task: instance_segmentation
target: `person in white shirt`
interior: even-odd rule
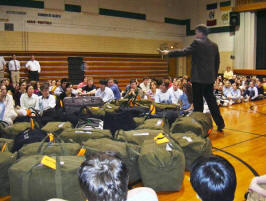
[[[38,110],[39,110],[41,115],[46,113],[50,111],[55,108],[56,104],[56,100],[54,96],[49,94],[49,85],[48,83],[44,83],[41,87],[41,90],[42,96],[39,96],[39,103]]]
[[[155,99],[155,103],[161,103],[168,104],[172,104],[172,99],[171,92],[170,94],[168,90],[169,84],[169,82],[167,81],[165,81],[160,85],[160,89],[157,93],[156,91]]]
[[[26,93],[22,94],[20,100],[20,105],[21,107],[17,112],[19,116],[26,116],[27,114],[28,109],[34,108],[32,109],[38,110],[39,108],[39,98],[34,92],[33,86],[29,85],[26,88]]]
[[[241,92],[239,88],[239,85],[237,83],[233,83],[232,86],[231,95],[229,96],[229,100],[230,102],[229,103],[230,105],[238,103],[241,103],[242,95],[241,97]]]
[[[18,84],[19,84],[20,76],[20,61],[16,60],[16,56],[15,53],[12,57],[12,60],[9,61],[9,70],[11,74],[11,80],[14,87]]]
[[[173,82],[173,83],[172,87],[168,89],[169,93],[171,94],[172,100],[172,104],[176,104],[176,106],[179,102],[180,97],[183,93],[184,92],[180,89],[179,88],[179,84],[178,86],[177,82]]]
[[[112,102],[110,101],[114,100],[114,96],[113,92],[110,88],[105,85],[107,85],[107,81],[103,80],[100,80],[99,82],[100,84],[100,88],[97,89],[95,96],[97,97],[101,97],[104,102]]]
[[[13,97],[7,93],[7,89],[5,85],[2,85],[1,88],[1,94],[2,102],[3,102],[5,106],[5,110],[4,114],[3,121],[7,122],[10,126],[11,124],[12,126],[13,122],[17,116],[17,113],[15,112],[14,103]]]
[[[149,89],[150,91],[150,87],[149,78],[145,77],[143,78],[143,82],[139,85],[142,90],[145,94],[148,92]]]
[[[30,81],[39,81],[39,73],[41,72],[41,68],[39,63],[36,59],[35,61],[35,57],[33,54],[31,57],[31,60],[30,60],[26,63],[26,67],[29,71],[29,77]]]
[[[6,62],[3,56],[0,56],[0,80],[3,80],[4,78],[4,74]]]

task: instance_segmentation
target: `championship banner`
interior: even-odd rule
[[[217,3],[212,3],[214,4],[207,4],[206,8],[208,12],[208,18],[206,24],[208,26],[213,26],[217,25],[216,14],[216,12],[215,12],[217,8]]]
[[[223,25],[229,25],[230,15],[230,11],[232,10],[231,1],[223,1],[225,2],[220,2],[220,24]]]

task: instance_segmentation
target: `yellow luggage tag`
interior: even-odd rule
[[[95,110],[99,110],[99,107],[91,107],[91,109]]]
[[[82,147],[77,155],[78,156],[84,156],[86,152],[86,149]]]
[[[63,103],[61,99],[59,102],[60,103],[60,107],[63,108]]]
[[[2,152],[4,152],[7,146],[7,143],[5,143],[2,148],[1,151]]]
[[[30,122],[31,120],[31,128],[34,129],[35,128],[35,124],[33,119],[31,118]]]
[[[48,156],[44,156],[41,161],[41,164],[46,166],[52,169],[56,170],[56,160],[55,159]]]
[[[162,133],[160,133],[155,137],[154,138],[154,142],[155,140],[156,144],[161,144],[170,142],[169,141],[169,139],[165,137],[166,136]]]
[[[209,135],[212,131],[212,129],[209,129],[208,132]]]
[[[154,105],[152,103],[150,106],[150,111],[151,113],[149,114],[154,115],[156,113],[156,109]]]
[[[55,142],[54,139],[54,135],[51,133],[49,133],[48,136],[49,138],[49,142]]]

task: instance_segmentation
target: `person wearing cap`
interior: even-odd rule
[[[107,86],[107,81],[105,80],[100,80],[100,88],[97,89],[95,96],[97,97],[101,97],[104,102],[112,102],[110,101],[114,100],[114,94],[112,90],[108,87]]]

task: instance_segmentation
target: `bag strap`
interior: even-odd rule
[[[38,161],[38,163],[30,167],[29,168],[27,172],[25,174],[22,179],[22,201],[30,201],[29,199],[30,195],[29,197],[30,194],[29,189],[30,181],[30,177],[32,174],[33,169],[39,165],[40,164]]]
[[[132,152],[139,156],[140,154],[140,153],[136,151],[128,145],[131,143],[129,143],[125,134],[125,132],[126,131],[122,130],[125,141],[126,146],[126,150],[127,154],[129,157],[129,159]],[[118,135],[119,135],[120,131],[119,129],[116,133],[116,139]]]
[[[56,163],[55,178],[56,193],[56,197],[59,198],[63,198],[63,192],[62,185],[63,187],[62,180],[62,172],[60,162],[60,157],[58,156],[56,156]]]
[[[49,146],[53,143],[51,142],[46,144],[45,147],[44,144],[45,142],[48,138],[49,137],[51,136],[49,134],[42,140],[37,152],[38,153],[42,155],[43,155],[43,153],[47,148]],[[58,135],[52,134],[54,139],[55,139],[55,143],[56,141],[59,142],[58,144],[60,147],[63,154],[67,153],[66,152],[64,144],[64,142]],[[55,133],[59,133],[57,131],[61,130],[60,131],[64,129],[60,129],[55,132]],[[44,148],[43,147],[44,145]]]

